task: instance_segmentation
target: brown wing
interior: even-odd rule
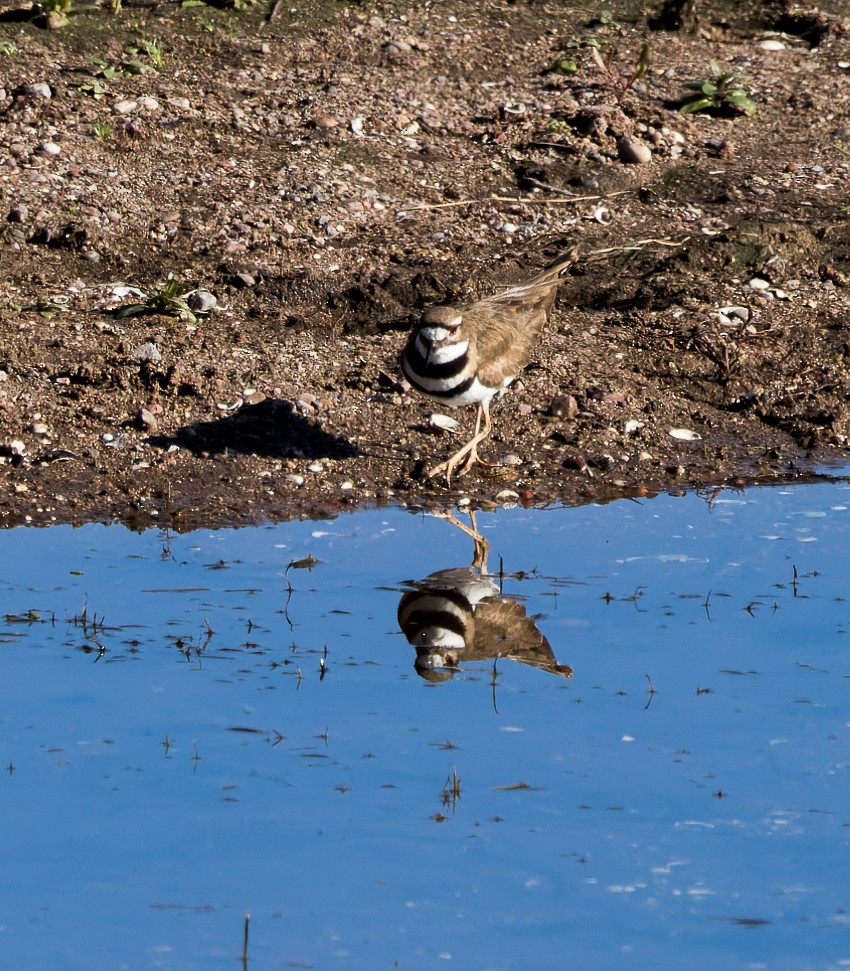
[[[549,643],[521,603],[508,598],[492,597],[481,601],[476,607],[474,613],[474,636],[472,644],[468,644],[463,656],[464,660],[506,657],[568,678],[572,676],[572,668],[557,662]]]
[[[496,388],[501,387],[506,379],[513,379],[530,360],[533,349],[550,313],[563,273],[575,261],[572,253],[553,264],[529,281],[478,301],[464,311],[463,317],[469,331],[476,339],[478,377],[485,386]]]

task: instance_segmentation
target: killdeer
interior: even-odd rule
[[[509,658],[565,678],[572,678],[572,668],[557,661],[549,643],[521,602],[504,595],[487,568],[488,543],[477,531],[473,517],[471,530],[450,513],[442,516],[472,537],[475,543],[475,554],[471,566],[440,570],[420,581],[408,581],[398,606],[398,623],[408,641],[416,650],[415,670],[427,681],[448,680],[464,661],[472,662],[500,658]]]
[[[409,383],[421,393],[453,408],[478,404],[474,436],[448,459],[428,471],[429,479],[445,471],[447,486],[458,465],[458,476],[465,474],[477,462],[484,464],[478,457],[477,448],[491,431],[490,404],[493,397],[505,391],[529,360],[534,346],[552,308],[561,279],[576,257],[574,251],[556,261],[529,281],[480,300],[466,307],[438,306],[426,309],[411,333],[400,357],[401,370]]]

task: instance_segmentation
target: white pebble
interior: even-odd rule
[[[673,428],[669,430],[669,435],[675,439],[686,441],[696,441],[701,439],[701,436],[696,432],[689,429],[681,428]]]
[[[770,283],[762,278],[755,277],[749,280],[746,285],[750,288],[756,290],[766,290],[770,288]]]

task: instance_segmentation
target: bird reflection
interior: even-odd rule
[[[487,568],[489,545],[477,530],[473,513],[471,528],[451,514],[442,514],[446,519],[469,535],[474,541],[474,556],[470,566],[440,570],[419,581],[408,581],[398,606],[398,623],[407,640],[416,649],[415,670],[426,680],[436,682],[452,678],[462,662],[508,658],[566,678],[572,678],[572,668],[557,662],[549,643],[520,602],[503,594],[498,584],[499,576],[490,574]]]

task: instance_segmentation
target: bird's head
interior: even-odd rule
[[[444,306],[425,308],[417,326],[417,331],[425,340],[428,345],[452,343],[462,339],[461,327],[463,320],[462,314],[456,308]]]

